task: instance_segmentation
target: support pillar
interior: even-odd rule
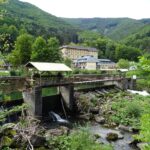
[[[60,91],[61,97],[65,103],[68,109],[73,110],[74,108],[74,103],[75,105],[74,98],[74,85],[72,84],[64,86],[62,86],[60,87]]]
[[[28,89],[24,91],[23,91],[22,95],[23,93],[23,98],[24,102],[28,104],[29,106],[29,111],[31,114],[32,115],[36,117],[41,118],[42,116],[42,88],[40,87],[36,87],[32,89]]]

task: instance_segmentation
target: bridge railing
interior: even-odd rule
[[[42,77],[40,78],[35,78],[33,79],[34,85],[59,85],[63,84],[61,85],[65,84],[69,84],[74,82],[83,81],[83,79],[81,78],[73,78],[75,77],[66,78],[52,77]]]
[[[35,78],[33,79],[34,83],[34,85],[55,85],[53,86],[67,84],[78,82],[89,81],[96,80],[111,79],[121,78],[122,77],[118,74],[112,75],[104,74],[106,75],[102,74],[104,75],[75,75],[72,77],[67,78],[65,77],[56,77],[58,76],[50,77],[41,77]]]

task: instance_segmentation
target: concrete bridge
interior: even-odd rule
[[[75,91],[95,89],[98,88],[102,88],[108,86],[115,86],[123,90],[130,89],[134,89],[136,81],[130,78],[128,78],[117,76],[108,76],[110,77],[102,76],[94,76],[81,76],[83,77],[75,76],[77,77],[67,78],[48,77],[40,78],[35,78],[34,80],[30,78],[18,77],[10,77],[0,78],[1,86],[1,90],[6,91],[11,91],[18,90],[22,91],[24,101],[29,104],[30,108],[30,111],[34,116],[41,117],[43,116],[43,106],[42,89],[44,88],[53,87],[57,87],[60,98],[62,100],[66,107],[68,109],[71,111],[75,111],[74,108],[75,105],[74,94]]]
[[[75,111],[75,104],[74,93],[75,91],[96,89],[97,88],[102,88],[108,86],[113,86],[113,85],[123,90],[130,89],[134,89],[136,81],[130,78],[107,78],[106,77],[102,79],[93,79],[91,78],[87,80],[75,79],[70,79],[65,81],[67,82],[57,81],[54,85],[54,82],[49,82],[49,83],[44,81],[39,85],[31,89],[24,90],[23,94],[24,98],[25,101],[31,105],[31,110],[33,115],[34,114],[36,116],[42,116],[43,109],[42,94],[42,88],[44,88],[56,86],[58,90],[59,96],[60,94],[60,99],[62,100],[66,107],[68,109],[71,111]],[[45,84],[42,83],[46,82],[45,83]]]

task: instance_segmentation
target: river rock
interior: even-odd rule
[[[101,138],[101,135],[99,134],[94,134],[95,139],[97,139]]]
[[[55,136],[59,136],[64,134],[68,134],[70,130],[69,129],[69,128],[63,126],[59,127],[61,128],[51,129],[47,131],[46,131],[45,135],[46,137]]]
[[[90,112],[93,114],[99,114],[99,108],[95,107],[96,108],[90,108]]]
[[[118,139],[123,139],[124,137],[124,135],[119,132],[118,135]]]
[[[34,147],[38,147],[43,146],[46,142],[46,138],[38,135],[32,135],[32,137],[30,139],[31,143]]]
[[[82,114],[84,115],[79,115],[78,118],[86,120],[90,120],[91,118],[91,114]]]
[[[107,133],[106,138],[108,141],[114,141],[118,140],[118,134],[116,133],[109,132],[111,133]]]
[[[132,130],[132,132],[137,134],[138,132],[139,134],[140,129],[136,128],[133,127]]]
[[[118,129],[128,132],[132,132],[132,128],[128,126],[120,125],[119,124]]]
[[[132,147],[137,147],[137,146],[139,142],[138,140],[134,139],[133,140],[129,142],[129,145]]]
[[[104,124],[105,122],[105,118],[101,116],[95,116],[95,120],[97,123]]]

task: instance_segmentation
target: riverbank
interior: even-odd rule
[[[77,150],[79,146],[83,150],[88,148],[95,150],[128,150],[134,150],[138,149],[137,144],[134,139],[132,135],[138,134],[140,130],[140,119],[142,115],[148,113],[150,109],[149,107],[150,97],[148,96],[144,97],[139,95],[134,95],[127,92],[123,92],[116,88],[111,89],[103,89],[87,92],[76,92],[75,94],[78,110],[76,117],[74,116],[68,117],[71,123],[73,120],[72,126],[66,127],[57,124],[53,124],[49,118],[46,122],[40,122],[37,120],[28,116],[23,115],[17,123],[11,124],[5,124],[1,129],[0,133],[1,149],[7,148],[16,149],[24,148],[28,147],[28,146],[32,149],[39,149],[44,150],[48,149],[61,150],[72,150],[73,146],[75,150]],[[55,123],[58,121],[54,119]]]

